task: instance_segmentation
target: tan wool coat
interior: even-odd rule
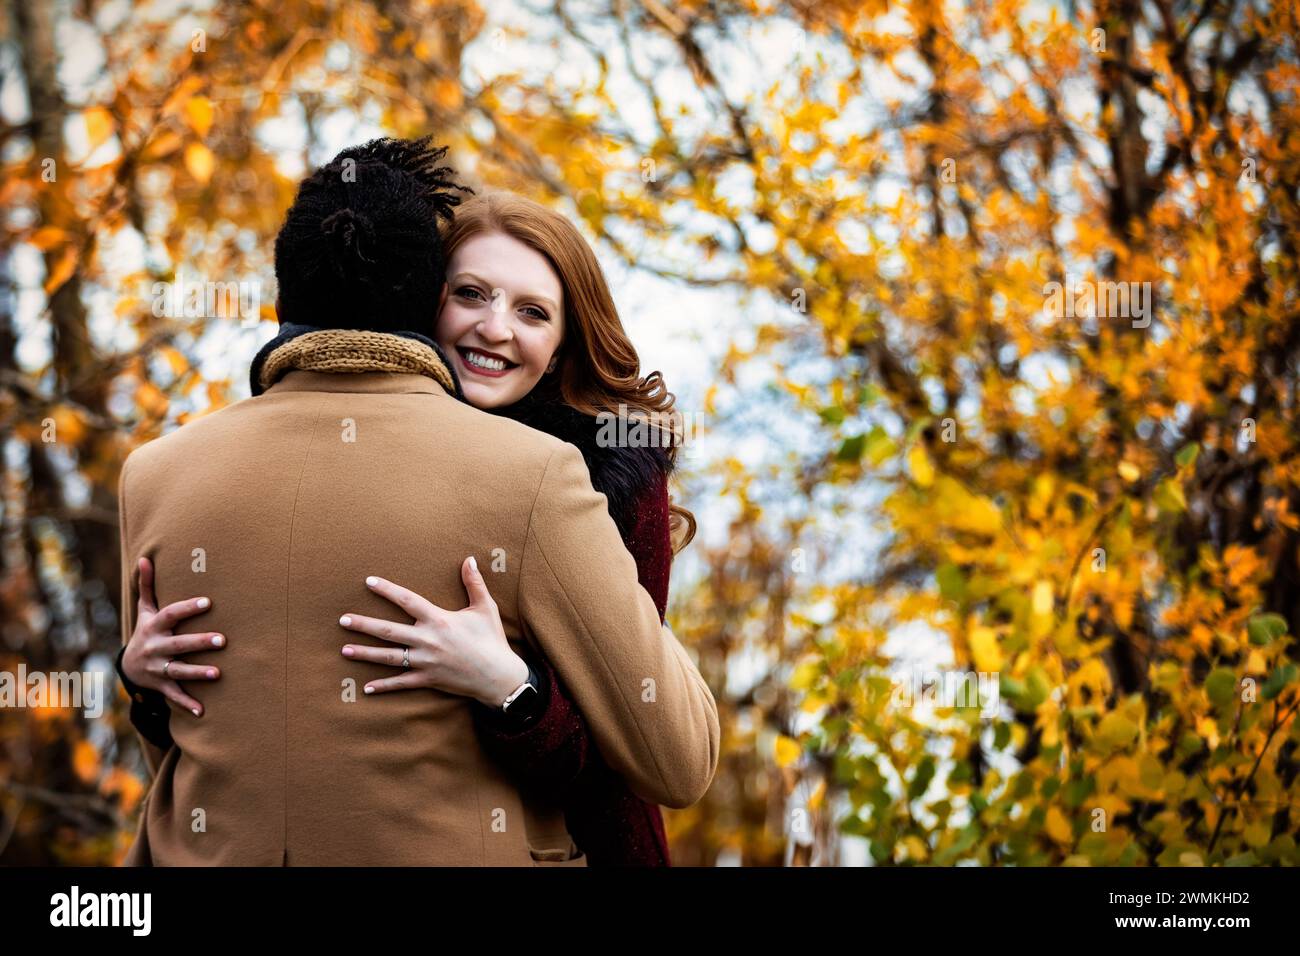
[[[225,634],[225,649],[185,656],[187,663],[219,665],[220,679],[186,685],[205,705],[201,719],[170,703],[173,745],[165,752],[142,740],[152,775],[128,865],[587,865],[567,833],[562,810],[504,774],[479,749],[469,699],[430,689],[364,695],[365,682],[401,671],[341,656],[345,642],[386,643],[340,627],[345,611],[408,622],[399,609],[369,592],[363,579],[379,574],[452,611],[467,606],[460,565],[473,554],[497,603],[509,642],[544,653],[574,697],[603,756],[642,799],[681,808],[700,800],[716,770],[719,748],[718,709],[686,649],[664,627],[577,448],[558,439],[459,402],[438,380],[448,380],[433,350],[421,345],[440,373],[289,370],[269,391],[193,421],[129,455],[120,481],[124,641],[133,633],[138,595],[137,557],[154,560],[158,606],[197,595],[212,598],[211,608],[178,630]]]

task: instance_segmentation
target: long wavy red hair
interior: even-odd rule
[[[602,270],[590,246],[569,220],[535,201],[508,191],[480,193],[460,204],[451,223],[444,227],[445,256],[449,261],[460,245],[475,235],[488,232],[505,233],[545,256],[559,277],[563,293],[565,330],[555,371],[536,386],[550,397],[592,416],[607,412],[618,415],[621,406],[632,415],[642,414],[674,434],[665,451],[675,464],[683,432],[676,427],[675,396],[668,390],[659,371],[641,377],[639,356],[623,328]],[[670,503],[670,522],[674,553],[681,551],[694,537],[697,522],[689,510]]]

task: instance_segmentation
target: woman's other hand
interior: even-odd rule
[[[122,658],[122,668],[127,677],[139,686],[161,692],[164,696],[198,716],[202,716],[202,705],[182,689],[178,681],[215,680],[221,675],[215,666],[185,664],[175,660],[178,656],[225,647],[225,637],[211,632],[174,634],[176,627],[183,620],[206,611],[212,602],[204,596],[174,603],[158,610],[154,589],[153,565],[147,557],[139,561],[140,578],[136,625]]]
[[[408,625],[351,613],[340,618],[340,624],[347,629],[406,646],[380,647],[347,643],[341,651],[345,657],[406,669],[405,673],[368,682],[365,687],[366,694],[413,688],[430,688],[475,699],[488,706],[499,707],[508,695],[528,678],[528,664],[510,648],[495,603],[477,567],[476,561],[471,555],[462,565],[462,579],[471,603],[461,611],[446,611],[407,589],[379,577],[367,577],[367,586],[375,593],[396,605],[414,620]],[[404,668],[404,654],[410,667]]]

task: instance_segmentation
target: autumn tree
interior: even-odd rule
[[[256,0],[160,18],[93,1],[75,7],[19,3],[3,27],[6,68],[26,90],[26,114],[2,117],[4,230],[0,234],[0,414],[4,435],[0,669],[79,670],[117,649],[116,475],[129,448],[246,394],[238,372],[206,373],[204,356],[264,341],[274,313],[268,250],[297,178],[321,159],[328,128],[344,120],[398,135],[437,133],[475,183],[526,192],[576,219],[605,259],[663,280],[671,295],[715,294],[734,304],[736,336],[700,406],[715,453],[691,464],[684,491],[707,531],[677,562],[671,620],[718,697],[726,744],[715,785],[699,806],[669,814],[676,863],[848,863],[855,845],[881,863],[1294,864],[1300,545],[1297,444],[1297,29],[1295,5],[1213,0],[1038,5],[1009,2],[602,2],[529,4],[496,21],[473,2]],[[8,862],[109,862],[123,849],[142,791],[121,707],[107,723],[64,710],[0,711],[0,855]],[[157,292],[182,276],[251,283],[259,307],[237,299],[199,316],[159,313]],[[963,707],[930,695],[934,672],[991,676],[997,699]]]

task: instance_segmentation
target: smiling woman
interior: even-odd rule
[[[564,335],[563,295],[560,279],[545,256],[505,232],[483,232],[470,237],[453,252],[448,265],[448,282],[442,292],[435,339],[454,362],[468,402],[484,410],[512,404],[527,395],[546,372],[553,371],[558,350]]]
[[[538,203],[508,192],[480,194],[462,204],[444,232],[449,266],[432,337],[454,365],[467,402],[555,436],[581,449],[593,487],[605,496],[612,517],[637,568],[639,582],[652,595],[663,620],[673,552],[691,539],[694,516],[670,503],[667,486],[680,441],[673,414],[675,401],[658,372],[642,377],[638,355],[623,328],[597,258],[571,222]],[[563,802],[567,827],[588,866],[672,865],[660,807],[641,798],[600,757],[583,714],[560,675],[541,656],[528,667],[540,709],[529,725],[509,726],[488,708],[478,711],[481,743],[500,765]],[[601,443],[601,416],[630,414],[662,422],[667,441]],[[566,850],[558,851],[557,863],[538,865],[576,865]]]

